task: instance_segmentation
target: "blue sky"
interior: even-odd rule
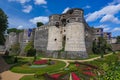
[[[2,8],[8,16],[9,26],[9,28],[16,28],[20,29],[25,28],[32,28],[36,27],[36,22],[40,21],[44,23],[46,23],[50,20],[49,19],[48,17],[52,14],[61,14],[65,12],[71,8],[80,8],[84,9],[84,15],[85,19],[89,25],[89,26],[93,26],[97,28],[101,27],[104,28],[104,31],[111,32],[112,32],[112,35],[115,36],[120,35],[120,0],[0,0],[0,8]]]

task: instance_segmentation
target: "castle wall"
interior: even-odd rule
[[[9,32],[6,43],[6,48],[8,51],[11,47],[13,45],[18,42],[17,39],[18,41],[17,37],[18,38],[16,34],[17,33],[12,32],[10,34]]]
[[[46,51],[47,50],[48,36],[48,27],[42,26],[44,27],[41,26],[40,28],[36,28],[35,32],[34,41],[34,48],[38,51]]]
[[[85,38],[86,50],[88,54],[91,53],[92,53],[92,46],[94,38],[94,31],[89,27],[87,23],[84,23],[85,27]]]
[[[83,23],[73,22],[75,23],[70,23],[66,25],[66,40],[65,51],[82,51],[86,52],[85,42],[85,38],[84,25]]]
[[[55,26],[50,26],[49,29],[48,34],[49,32],[48,37],[48,43],[47,50],[61,50],[62,48],[62,35],[61,31],[62,31],[60,26],[59,28]]]

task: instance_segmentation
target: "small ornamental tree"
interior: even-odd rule
[[[11,46],[11,51],[14,53],[16,53],[16,55],[19,54],[20,50],[20,44],[18,43],[16,43]]]
[[[27,56],[35,56],[36,54],[36,49],[34,49],[33,42],[34,41],[32,41],[28,42],[28,43],[24,49],[24,50],[27,54]]]

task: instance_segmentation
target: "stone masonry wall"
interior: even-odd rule
[[[62,48],[62,37],[61,28],[59,28],[55,26],[50,26],[49,29],[48,34],[49,32],[48,37],[48,43],[47,50],[61,50]]]
[[[48,36],[48,27],[42,26],[44,27],[36,28],[35,32],[34,41],[34,48],[38,51],[46,51],[47,50]]]

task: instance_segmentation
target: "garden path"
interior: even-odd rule
[[[95,60],[101,58],[101,56],[93,58],[90,59],[80,60],[69,60],[61,59],[49,58],[41,58],[44,59],[50,59],[55,60],[64,61],[66,64],[67,65],[63,68],[67,68],[65,67],[69,66],[69,62],[76,62],[74,61],[81,62],[86,62]],[[104,55],[104,56],[108,56],[114,53],[112,53],[108,54]]]

